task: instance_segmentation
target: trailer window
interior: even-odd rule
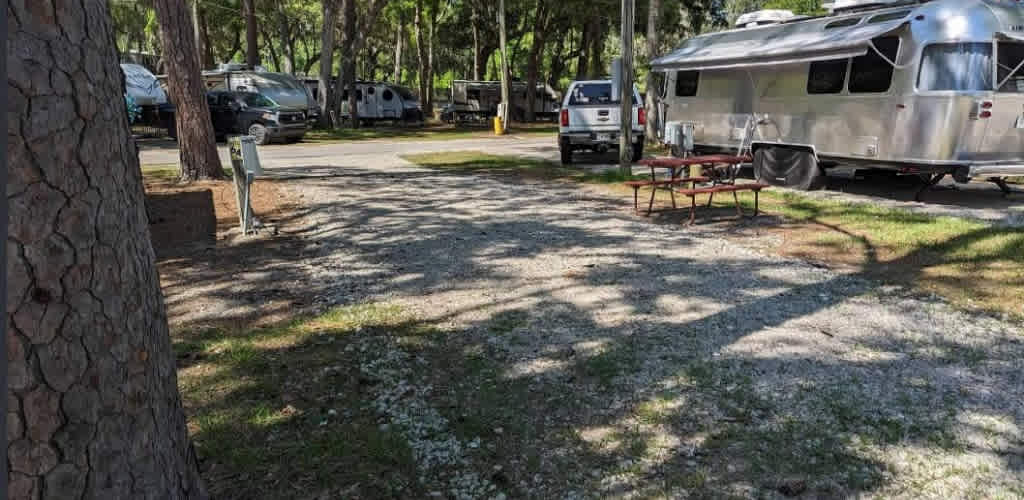
[[[466,92],[467,96],[467,100],[480,100],[480,96],[481,94],[479,89],[468,89]]]
[[[390,101],[393,99],[394,95],[392,91],[388,89],[385,89],[382,93],[382,97],[384,101]]]
[[[992,89],[992,45],[988,43],[945,43],[929,45],[924,50],[918,80],[918,89],[924,91],[975,91]]]
[[[901,19],[905,17],[910,14],[911,10],[904,10],[900,11],[894,12],[877,15],[869,19],[868,23],[877,23],[896,20]]]
[[[841,92],[845,82],[848,60],[842,59],[843,60],[823,61],[816,61],[811,63],[808,76],[807,91],[810,94],[832,94]]]
[[[901,39],[897,37],[880,37],[872,41],[877,51],[871,48],[867,54],[853,58],[850,72],[849,89],[850,93],[878,93],[888,91],[891,85],[894,69],[890,62],[897,59]]]
[[[700,71],[680,71],[676,73],[675,92],[675,96],[681,97],[696,96],[698,92]]]
[[[998,64],[997,75],[1000,92],[1005,92],[1024,93],[1024,43],[1018,43],[1000,42],[997,47],[998,59]]]
[[[824,27],[825,30],[856,25],[860,22],[861,18],[849,18],[835,21],[828,24]]]

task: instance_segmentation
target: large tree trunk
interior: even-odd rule
[[[164,48],[164,57],[168,74],[167,85],[170,100],[175,104],[175,115],[182,181],[223,178],[223,172],[216,148],[214,131],[205,95],[206,91],[199,66],[191,30],[192,24],[187,6],[179,0],[155,0],[154,5],[160,29],[161,44]]]
[[[356,70],[357,34],[356,30],[357,22],[356,0],[344,0],[343,39],[343,45],[342,52],[345,81],[349,96],[349,104],[350,124],[352,128],[359,128],[360,120],[358,110],[359,95],[356,84]]]
[[[499,39],[501,58],[501,76],[502,112],[500,117],[505,129],[510,125],[511,107],[511,87],[508,58],[508,51],[506,33],[506,13],[504,0],[499,0]]]
[[[536,91],[539,68],[539,58],[545,42],[545,35],[547,31],[548,17],[548,11],[544,0],[538,0],[538,4],[534,21],[534,25],[532,43],[528,57],[527,76],[526,105],[525,118],[527,122],[533,122],[536,118],[535,108],[536,96]]]
[[[203,49],[203,56],[201,68],[214,68],[215,64],[215,58],[212,43],[210,39],[208,25],[206,19],[205,12],[201,9],[198,10],[199,16],[198,24],[200,27],[200,42]]]
[[[199,7],[198,9],[199,0],[192,0],[191,5],[192,10],[193,30],[196,48],[197,61],[199,62],[200,68],[202,68],[203,42],[200,23]]]
[[[433,117],[434,99],[434,78],[435,74],[434,55],[434,40],[436,36],[436,28],[439,9],[439,4],[438,0],[431,1],[431,19],[428,31],[427,54],[427,98],[424,104],[424,113],[428,118]]]
[[[593,21],[587,20],[582,28],[579,50],[579,54],[577,58],[576,80],[583,80],[588,78],[590,74],[589,48],[591,44],[590,40],[593,35],[592,33],[594,25]]]
[[[423,16],[423,0],[416,0],[415,4],[414,19],[414,28],[417,47],[418,75],[420,101],[426,111],[426,103],[428,96],[427,92],[428,86],[428,80],[427,57],[424,37]]]
[[[295,55],[294,44],[291,37],[287,14],[285,7],[285,0],[277,0],[278,17],[279,27],[279,34],[281,42],[281,49],[284,53],[283,63],[282,68],[285,73],[293,74],[295,66]]]
[[[327,128],[331,126],[330,102],[332,102],[331,95],[331,77],[333,66],[336,0],[322,0],[322,6],[321,49],[319,66],[318,85],[318,103],[320,110],[320,127]]]
[[[260,60],[258,44],[258,29],[255,11],[255,4],[256,0],[242,0],[242,8],[246,26],[246,61],[247,65],[254,67],[260,64]]]
[[[396,28],[396,42],[394,60],[394,69],[392,75],[392,79],[395,83],[400,85],[402,82],[402,55],[404,36],[405,23],[404,15],[400,15],[398,24]]]
[[[554,88],[558,88],[558,82],[566,68],[566,57],[563,57],[564,43],[567,36],[563,33],[558,33],[555,40],[555,44],[552,50],[551,65],[549,70],[547,82],[550,87]]]
[[[482,51],[481,53],[480,30],[478,25],[479,21],[477,14],[474,11],[471,22],[472,24],[473,48],[473,80],[481,80],[481,70],[486,61],[481,61]]]
[[[122,79],[106,0],[66,0],[55,13],[52,2],[7,1],[8,204],[10,225],[7,240],[7,476],[8,498],[197,499],[207,498],[187,433],[162,295],[146,218],[140,168],[125,112]],[[164,45],[176,54],[173,63],[197,67],[188,3],[156,1],[165,32],[175,27],[175,36],[165,36],[185,46]]]
[[[602,59],[606,32],[606,27],[604,22],[600,17],[596,17],[593,21],[594,25],[590,40],[588,78],[598,78],[607,73]]]
[[[654,72],[648,71],[646,79],[646,99],[645,104],[647,120],[645,134],[648,141],[653,141],[656,136],[656,127],[659,119],[658,108],[658,91]],[[659,49],[657,25],[659,20],[661,5],[661,0],[650,0],[649,4],[647,24],[646,44],[648,61],[654,60]]]

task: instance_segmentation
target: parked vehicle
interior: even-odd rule
[[[621,125],[621,102],[618,96],[613,94],[612,80],[593,80],[589,81],[574,81],[569,87],[561,107],[558,141],[562,164],[571,164],[573,152],[579,150],[589,150],[600,153],[619,149],[619,137]],[[634,87],[632,122],[633,141],[632,150],[633,161],[639,161],[643,156],[645,113],[640,95]]]
[[[387,82],[357,81],[357,109],[360,119],[367,123],[371,123],[381,121],[422,123],[424,118],[419,99],[407,87]],[[303,77],[304,84],[314,97],[318,96],[318,80],[314,77]],[[348,119],[349,115],[348,91],[343,92],[342,114],[344,119]]]
[[[156,76],[143,66],[139,64],[129,63],[121,63],[121,69],[124,76],[125,92],[132,100],[137,109],[134,114],[133,127],[133,133],[140,135],[167,135],[173,138],[176,134],[174,119],[174,108],[170,104],[166,94]]]
[[[497,115],[498,106],[502,101],[500,81],[489,81],[454,80],[450,90],[450,104],[442,111],[442,119],[451,123],[468,122],[482,122]],[[561,99],[561,95],[545,83],[538,83],[534,91],[535,95],[533,107],[537,120],[553,119],[557,116]],[[517,121],[524,121],[528,107],[527,98],[527,84],[523,82],[511,82],[511,117]]]
[[[303,110],[281,106],[263,94],[254,92],[212,91],[207,93],[207,100],[210,110],[215,132],[219,141],[230,134],[243,134],[255,137],[256,143],[262,145],[278,139],[288,142],[296,142],[302,139],[309,127]]]
[[[746,141],[754,157],[754,172],[759,181],[811,190],[824,184],[825,170],[834,167],[879,168],[928,177],[935,182],[950,173],[961,183],[973,178],[992,179],[1005,186],[1000,177],[1024,174],[1024,6],[1019,0],[937,0],[925,3],[866,0],[838,0],[827,16],[808,18],[750,13],[737,24],[743,28],[688,38],[679,49],[652,61],[652,71],[665,73],[660,126],[664,141],[677,147],[691,143],[695,151],[735,151]]]
[[[240,64],[231,63],[220,65],[219,69],[214,71],[203,71],[203,77],[208,90],[220,90],[246,92],[256,92],[268,98],[278,105],[300,111],[304,114],[304,119],[311,124],[316,122],[319,117],[319,108],[314,98],[305,85],[294,76],[284,73],[275,73],[266,71],[260,67],[253,68]]]

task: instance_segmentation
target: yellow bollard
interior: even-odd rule
[[[494,119],[494,131],[495,135],[503,135],[505,132],[504,126],[500,117],[497,115]]]

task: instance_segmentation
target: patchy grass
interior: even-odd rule
[[[306,497],[320,491],[329,492],[329,497],[423,497],[415,486],[415,467],[409,447],[396,431],[378,426],[377,416],[367,409],[356,354],[346,349],[356,337],[372,335],[418,335],[422,333],[398,307],[375,304],[338,308],[322,315],[262,328],[210,329],[174,333],[174,346],[179,362],[179,383],[188,416],[189,426],[210,492],[217,498],[279,498]]]
[[[166,184],[179,182],[180,176],[180,167],[175,163],[169,163],[165,164],[149,164],[141,166],[144,183],[162,183]],[[230,180],[233,176],[233,170],[230,168],[223,168],[225,179]]]
[[[404,127],[388,126],[336,129],[319,129],[309,130],[302,141],[316,143],[362,141],[371,140],[445,140],[496,137],[490,127],[476,126],[429,125],[421,127],[408,126]],[[558,127],[550,124],[523,124],[509,129],[507,135],[514,136],[540,136],[557,134]]]
[[[769,232],[782,237],[772,249],[779,253],[861,273],[884,282],[905,285],[942,296],[961,307],[1024,316],[1024,230],[992,227],[980,222],[950,217],[937,217],[870,205],[815,200],[792,193],[780,193],[767,190],[761,194],[761,208],[764,212],[784,216],[784,222],[774,226],[762,225],[732,236],[740,242],[748,240],[751,232]],[[596,173],[541,160],[489,154],[473,151],[407,155],[405,159],[424,166],[446,170],[594,184],[615,197],[630,198],[633,190],[620,184],[624,180],[650,178],[642,175],[623,175],[617,169]],[[740,199],[748,213],[753,209],[753,195],[742,192]],[[714,207],[725,208],[732,206],[731,197],[720,196]],[[657,198],[660,203],[668,202],[667,194],[659,192]]]
[[[869,205],[813,200],[792,193],[773,193],[769,191],[761,198],[766,211],[783,215],[789,220],[775,230],[784,238],[775,250],[781,253],[851,269],[882,281],[907,285],[942,296],[959,306],[1024,316],[1024,229],[992,227],[972,220],[949,217],[936,217]]]
[[[616,169],[596,173],[577,168],[563,166],[557,163],[543,160],[503,155],[495,155],[474,151],[448,152],[415,154],[402,156],[409,161],[427,167],[466,173],[482,173],[548,180],[559,180],[603,184],[612,184],[629,180],[649,178],[649,176],[640,176],[625,174]]]

